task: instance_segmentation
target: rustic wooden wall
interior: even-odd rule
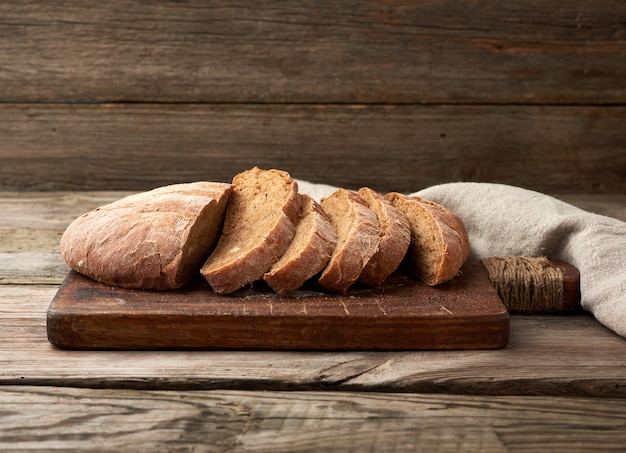
[[[436,183],[459,180],[500,182],[555,193],[626,193],[626,3],[620,0],[402,1],[353,0],[304,2],[116,1],[38,1],[4,0],[0,7],[0,190],[140,190],[168,183],[203,179],[228,181],[237,172],[254,165],[288,169],[295,177],[350,187],[369,185],[380,190],[412,191]]]

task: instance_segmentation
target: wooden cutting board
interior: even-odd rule
[[[168,292],[139,291],[110,287],[71,271],[51,303],[47,315],[47,329],[49,341],[59,347],[85,349],[283,349],[306,350],[415,350],[494,349],[507,347],[509,337],[509,314],[488,279],[486,271],[478,261],[472,260],[465,264],[460,275],[453,280],[437,287],[428,287],[413,277],[397,272],[379,289],[355,285],[345,296],[327,292],[314,285],[294,292],[290,297],[280,297],[262,284],[225,296],[216,295],[200,276],[179,290]]]

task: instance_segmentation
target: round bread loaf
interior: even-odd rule
[[[450,280],[456,276],[469,255],[469,241],[466,229],[460,218],[454,213],[440,205],[417,196],[409,196],[393,192],[386,195],[393,205],[404,213],[409,223],[411,234],[411,242],[402,264],[403,269],[421,278],[427,285],[434,286]]]
[[[265,272],[282,256],[293,239],[300,214],[300,201],[297,184],[286,172],[278,170],[262,170],[255,167],[234,176],[232,183],[232,192],[225,216],[223,232],[214,251],[202,266],[201,273],[215,292],[219,294],[228,294],[262,278]]]
[[[271,268],[264,276],[264,280],[278,293],[282,294],[297,289],[323,269],[328,262],[337,242],[337,234],[328,217],[319,204],[308,195],[300,194],[302,207],[301,217],[296,227],[295,237],[285,253]]]
[[[225,211],[231,190],[230,184],[207,182],[197,182],[166,186],[126,197],[82,215],[71,223],[62,236],[60,247],[62,256],[71,268],[101,283],[127,288],[151,290],[169,290],[178,288],[198,273],[200,267],[215,246],[222,226]]]

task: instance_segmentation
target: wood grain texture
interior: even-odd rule
[[[395,452],[436,451],[540,452],[619,451],[626,442],[626,419],[623,400],[607,399],[543,397],[537,398],[415,394],[403,395],[380,393],[197,391],[193,392],[78,389],[16,386],[0,388],[0,403],[4,411],[0,428],[0,449],[46,451],[61,448],[65,451],[239,451],[274,452],[337,451],[391,451]]]
[[[487,351],[368,351],[320,352],[229,350],[199,351],[75,351],[55,348],[48,342],[46,332],[46,311],[57,289],[56,285],[0,285],[0,371],[0,385],[44,385],[99,388],[158,389],[319,390],[413,392],[479,395],[589,396],[608,398],[626,398],[626,342],[586,314],[579,313],[566,316],[511,315],[510,343],[506,349]]]
[[[289,171],[296,178],[351,188],[369,186],[376,190],[408,192],[435,184],[453,181],[475,181],[505,183],[545,192],[574,193],[626,193],[626,156],[624,152],[626,111],[624,107],[489,106],[255,105],[174,105],[112,104],[100,105],[0,104],[0,157],[0,190],[145,190],[170,183],[203,180],[230,181],[234,175],[255,165]]]
[[[283,297],[261,283],[225,296],[215,294],[201,276],[176,291],[141,291],[116,288],[98,283],[73,271],[69,273],[47,311],[47,337],[55,346],[73,349],[128,349],[132,350],[177,349],[260,349],[283,350],[424,350],[497,349],[506,347],[509,339],[509,314],[488,278],[486,270],[479,261],[472,259],[461,268],[460,275],[450,281],[435,287],[428,286],[414,277],[398,272],[377,288],[354,284],[344,295],[325,291],[321,287],[310,284]]]
[[[511,317],[511,341],[507,349],[495,351],[298,352],[280,351],[69,351],[54,348],[46,339],[46,312],[59,284],[37,284],[41,255],[55,256],[52,247],[59,234],[73,218],[92,208],[125,195],[121,192],[0,193],[0,273],[12,268],[14,274],[0,286],[0,449],[11,451],[112,451],[359,451],[375,449],[385,451],[453,450],[462,451],[621,451],[625,442],[626,342],[586,314]],[[569,196],[568,201],[626,220],[626,201],[622,195]],[[59,276],[66,272],[57,266]]]
[[[379,190],[412,191],[435,183],[461,180],[501,182],[558,194],[586,209],[626,220],[624,136],[626,89],[626,3],[614,0],[480,2],[440,0],[426,2],[322,1],[305,5],[282,2],[126,1],[111,2],[27,1],[0,2],[0,190],[144,190],[167,183],[204,179],[222,181],[255,164],[287,169],[299,178],[354,188],[367,184]],[[120,193],[0,193],[0,450],[292,451],[351,450],[415,451],[420,449],[474,451],[622,451],[625,444],[626,343],[583,312],[567,316],[512,316],[510,347],[499,351],[334,352],[224,351],[94,352],[57,350],[46,339],[45,312],[67,270],[54,248],[60,234],[73,218]]]
[[[474,3],[442,0],[428,2],[320,1],[313,5],[246,1],[217,4],[195,1],[114,2],[23,1],[11,0],[0,4],[0,101],[274,102],[287,103],[511,103],[605,104],[626,102],[625,3],[613,0],[555,2],[551,0],[498,2],[493,0],[481,2],[479,14]]]

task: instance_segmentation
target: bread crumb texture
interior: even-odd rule
[[[367,187],[363,187],[357,192],[367,203],[369,207],[376,215],[379,223],[381,240],[376,252],[369,260],[359,277],[358,281],[367,285],[375,287],[380,286],[400,265],[405,255],[411,241],[410,227],[406,216],[381,194]]]
[[[296,227],[295,237],[285,253],[271,268],[264,276],[264,280],[280,295],[298,289],[308,280],[314,276],[326,266],[337,243],[337,234],[328,216],[317,202],[308,195],[301,194],[302,210],[301,217]]]
[[[318,279],[319,286],[341,293],[345,293],[349,287],[357,281],[363,269],[378,249],[381,239],[380,227],[376,216],[361,196],[345,189],[339,189],[329,197],[321,200],[321,206],[329,216],[338,236],[337,244],[328,264]]]
[[[354,283],[374,287],[381,286],[391,274],[401,269],[418,277],[429,285],[438,285],[456,277],[469,254],[469,240],[464,224],[457,215],[437,204],[419,197],[393,192],[384,195],[366,187],[353,191],[341,188],[319,202],[298,190],[297,182],[286,171],[254,167],[235,175],[231,183],[199,182],[166,186],[129,196],[83,214],[68,226],[61,240],[61,254],[71,268],[99,282],[120,287],[148,290],[171,290],[179,288],[200,273],[217,294],[229,294],[261,280],[280,295],[287,296],[308,282],[317,284],[319,288],[344,294]]]
[[[419,277],[428,285],[437,285],[456,277],[469,254],[469,241],[467,232],[463,223],[457,215],[440,205],[416,196],[408,196],[394,192],[386,195],[395,207],[405,214],[410,226],[411,241],[403,262],[403,269]]]
[[[273,169],[263,170],[256,167],[236,175],[232,182],[233,191],[226,212],[223,231],[216,248],[202,267],[201,273],[216,293],[223,294],[231,293],[262,278],[264,274],[285,252],[295,236],[295,223],[299,221],[301,207],[297,184],[287,172]]]

